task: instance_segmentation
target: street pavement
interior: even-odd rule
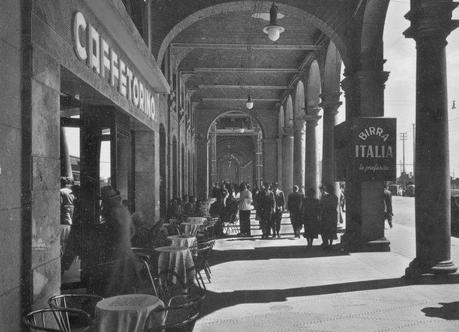
[[[394,227],[386,230],[386,236],[391,242],[391,252],[347,253],[338,249],[326,251],[319,247],[321,241],[317,240],[312,249],[306,249],[306,239],[295,239],[286,213],[281,227],[282,239],[261,240],[259,235],[250,238],[230,237],[218,240],[213,253],[211,282],[207,284],[207,296],[202,308],[201,316],[197,322],[194,330],[199,332],[292,331],[459,331],[459,275],[455,274],[446,279],[426,278],[416,284],[409,284],[402,277],[406,268],[415,255],[414,198],[393,197]],[[453,236],[451,250],[453,261],[459,263],[459,239]],[[260,234],[256,222],[252,220],[253,234]]]

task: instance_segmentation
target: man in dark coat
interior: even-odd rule
[[[295,237],[298,238],[300,237],[300,232],[302,221],[302,202],[304,197],[302,193],[299,192],[299,188],[296,184],[293,188],[293,192],[288,195],[288,209],[290,213],[290,218],[291,222],[294,232]]]
[[[267,239],[269,235],[272,215],[274,211],[275,203],[275,198],[270,186],[267,182],[261,188],[258,198],[258,210],[260,225],[262,232],[262,239]]]
[[[278,184],[276,181],[273,185],[273,191],[275,199],[275,209],[272,218],[272,222],[273,238],[278,237],[276,238],[280,238],[280,233],[279,235],[281,225],[282,215],[285,205],[285,197],[283,191],[278,188]]]
[[[312,247],[314,238],[317,238],[320,231],[320,203],[316,196],[314,188],[308,188],[306,192],[306,196],[303,200],[302,212],[302,218],[304,225],[304,236],[307,240],[308,246],[310,248]]]
[[[392,227],[392,218],[393,214],[392,205],[392,194],[388,188],[388,186],[386,186],[384,190],[384,195],[385,215],[385,220],[387,220],[390,227],[391,229]]]

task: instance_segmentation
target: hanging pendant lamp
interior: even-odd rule
[[[252,110],[254,106],[254,104],[250,96],[250,95],[249,93],[248,98],[246,102],[246,107],[248,110]]]
[[[279,38],[281,33],[285,31],[285,28],[277,24],[278,8],[275,4],[274,1],[270,9],[270,23],[267,27],[266,25],[263,29],[263,32],[267,34],[269,39],[272,41],[277,41]]]

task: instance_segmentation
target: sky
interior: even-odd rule
[[[405,143],[405,166],[408,173],[413,171],[413,125],[415,121],[416,55],[415,43],[413,39],[404,38],[403,32],[409,27],[410,22],[403,17],[409,10],[409,0],[391,0],[388,8],[383,39],[384,43],[385,70],[390,72],[385,91],[385,116],[397,118],[397,131],[399,139],[401,133],[407,133],[407,139]],[[450,154],[451,175],[459,178],[459,28],[450,34],[446,50],[447,60],[448,95],[449,114]],[[79,156],[78,133],[71,129],[66,130],[73,139],[69,137],[69,150],[71,155]],[[109,147],[103,147],[101,168],[102,178],[110,177],[109,162]],[[397,158],[399,164],[397,175],[401,173],[402,153],[402,141],[398,139]],[[319,161],[322,148],[322,126],[319,122],[318,131],[318,141]],[[339,109],[338,122],[344,121],[344,94],[341,97],[343,104]],[[459,8],[453,12],[453,19],[459,19]],[[457,109],[451,109],[453,100],[457,101]]]
[[[391,0],[387,13],[384,34],[384,56],[387,61],[385,65],[385,70],[390,72],[385,91],[385,117],[397,117],[397,126],[398,138],[400,138],[400,133],[408,133],[405,143],[405,151],[406,171],[411,173],[413,161],[413,126],[415,122],[416,66],[416,52],[414,39],[405,38],[402,33],[409,27],[410,22],[403,17],[409,10],[409,0]],[[447,60],[448,95],[450,146],[450,157],[451,175],[459,176],[459,108],[452,110],[453,100],[456,100],[459,107],[459,30],[455,30],[448,37],[448,44],[446,48]],[[398,140],[397,157],[399,163],[402,159],[402,140]],[[453,18],[459,18],[459,12],[457,9],[453,14]],[[398,167],[398,175],[400,172],[400,167]]]

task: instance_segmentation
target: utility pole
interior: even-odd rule
[[[400,139],[402,140],[403,144],[403,156],[402,173],[406,174],[405,163],[405,142],[407,139],[407,134],[406,132],[404,133],[400,133]]]
[[[413,179],[415,174],[416,156],[416,124],[414,123],[412,124],[413,136],[413,173]]]

